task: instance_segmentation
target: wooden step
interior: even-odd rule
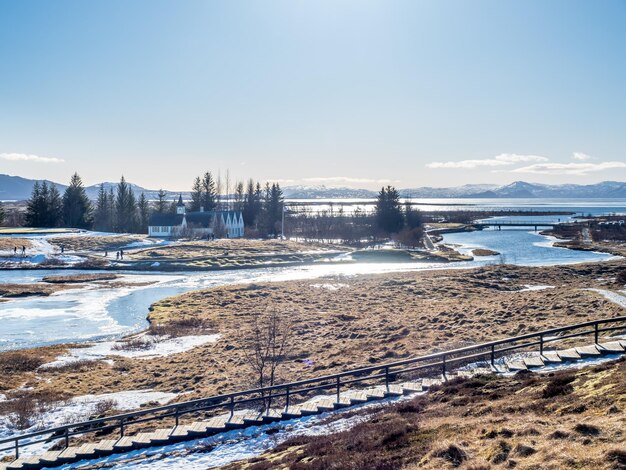
[[[157,430],[152,433],[153,436],[151,440],[152,444],[159,445],[166,444],[170,442],[170,434],[172,430],[170,427],[166,429],[162,428]]]
[[[518,371],[522,371],[529,370],[523,360],[514,360],[512,361],[507,361],[506,364],[509,370],[514,372]]]
[[[79,458],[88,458],[96,455],[97,453],[95,449],[97,444],[91,443],[87,443],[89,444],[84,444],[79,446],[76,450],[76,457]]]
[[[557,351],[544,351],[541,357],[544,363],[548,364],[551,363],[559,363],[563,362]]]
[[[70,446],[62,451],[59,456],[59,460],[67,460],[72,461],[77,458],[76,450],[78,449],[78,446]]]
[[[170,439],[173,440],[181,440],[186,439],[189,435],[189,426],[187,425],[178,425],[173,428],[170,433]]]
[[[527,368],[535,368],[542,367],[545,365],[541,358],[537,356],[531,356],[533,357],[528,357],[524,358],[524,364],[525,364]]]
[[[431,388],[432,387],[438,385],[440,385],[444,382],[440,379],[426,378],[422,380],[422,389],[426,390]]]
[[[403,390],[404,394],[409,394],[422,392],[423,391],[421,382],[405,382],[401,384],[400,385]]]
[[[320,412],[329,411],[331,411],[335,409],[335,405],[333,400],[329,398],[327,398],[320,400],[315,402],[315,403],[317,407]]]
[[[282,417],[285,419],[301,418],[302,414],[301,409],[301,405],[297,404],[295,405],[291,405],[284,410],[282,412]]]
[[[100,455],[104,454],[108,454],[114,452],[114,447],[118,439],[107,439],[101,441],[94,444],[94,449],[96,454]]]
[[[336,398],[335,399],[334,404],[335,408],[344,408],[352,405],[352,402],[349,397],[348,397],[344,395],[340,395],[339,400],[338,402]]]
[[[222,415],[224,416],[219,416],[211,418],[206,422],[207,426],[207,429],[213,432],[218,432],[226,429],[226,423],[229,419],[229,415]]]
[[[230,417],[226,423],[226,427],[231,428],[238,428],[242,427],[247,423],[245,423],[242,415],[234,415]]]
[[[25,468],[24,463],[26,462],[26,458],[19,458],[8,464],[6,468],[9,470],[16,470]]]
[[[270,423],[278,421],[284,418],[281,411],[275,409],[271,409],[262,414],[262,418],[265,423]]]
[[[129,436],[125,436],[116,441],[113,447],[116,452],[132,450],[135,446],[134,442],[133,441],[133,437]]]
[[[263,417],[261,412],[251,410],[242,415],[242,417],[245,423],[249,425],[256,425],[263,424]]]
[[[58,462],[59,461],[59,457],[62,452],[63,451],[45,451],[40,457],[40,459],[41,463],[46,464],[53,464]]]
[[[376,400],[383,399],[385,398],[385,394],[383,390],[372,388],[374,389],[369,389],[365,390],[365,393],[369,401],[370,400]]]
[[[307,402],[300,405],[300,411],[303,417],[304,416],[308,416],[312,415],[319,414],[318,408],[317,407],[314,403],[310,402]]]
[[[381,389],[386,397],[394,397],[401,396],[405,393],[404,392],[403,388],[399,385],[393,384],[394,385],[390,384],[387,386],[382,386]]]
[[[589,345],[591,346],[587,346],[579,347],[575,348],[581,357],[596,357],[601,355],[600,351],[597,349],[595,345]]]
[[[154,433],[152,432],[143,432],[131,437],[135,448],[146,447],[152,445],[152,440]]]
[[[364,391],[356,391],[354,392],[350,392],[346,394],[346,397],[350,400],[353,405],[356,404],[364,403],[368,401],[368,398]]]
[[[599,350],[602,354],[613,354],[624,353],[624,348],[619,341],[615,341],[611,342],[607,342],[598,344],[597,346]]]
[[[566,361],[579,360],[581,357],[579,353],[577,352],[575,348],[569,348],[571,349],[557,351],[557,353],[562,360]]]

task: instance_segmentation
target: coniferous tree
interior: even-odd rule
[[[244,182],[238,182],[235,186],[234,199],[233,210],[239,212],[243,210],[243,205],[245,197],[244,186]]]
[[[251,179],[249,179],[245,196],[244,197],[242,213],[243,213],[244,224],[249,227],[253,227],[256,226],[257,218],[258,214],[256,208],[256,194],[254,181]]]
[[[59,227],[63,221],[63,204],[61,196],[57,188],[53,183],[48,187],[46,201],[46,216],[45,218],[46,222],[45,227]]]
[[[108,200],[109,214],[108,223],[109,228],[108,231],[113,232],[115,231],[116,223],[116,199],[113,187],[110,187],[109,190]]]
[[[167,209],[167,193],[164,189],[159,189],[157,196],[156,211],[158,213],[165,213]]]
[[[0,224],[1,226],[4,222],[6,217],[6,215],[3,204],[0,201]]]
[[[140,233],[147,233],[148,227],[150,212],[149,203],[143,192],[142,192],[139,199],[137,204],[138,222],[138,228]]]
[[[380,232],[387,235],[400,232],[404,225],[404,217],[400,206],[399,193],[393,186],[387,186],[382,188],[378,196],[375,209],[375,216],[376,226]]]
[[[94,215],[94,228],[99,231],[106,231],[104,232],[112,231],[111,222],[111,213],[109,205],[109,195],[105,188],[104,184],[102,183],[99,188]]]
[[[283,196],[282,191],[277,183],[272,184],[266,183],[266,185],[263,200],[262,221],[261,225],[265,233],[275,237],[280,233],[280,223],[282,218],[283,204]]]
[[[123,176],[117,186],[117,192],[115,201],[116,231],[121,232],[132,232],[136,230],[137,221],[136,212],[136,201],[132,189]]]
[[[203,186],[202,181],[200,177],[196,177],[192,188],[191,199],[191,204],[190,211],[199,211],[203,206]]]
[[[80,177],[76,172],[70,179],[70,184],[66,189],[63,195],[62,204],[63,224],[67,227],[86,229],[91,228],[93,221],[91,203],[87,196]]]
[[[32,187],[31,196],[27,202],[27,205],[25,217],[25,222],[28,227],[37,227],[42,226],[42,219],[45,208],[45,200],[43,200],[41,192],[41,186],[37,180]]]
[[[203,196],[202,205],[205,211],[211,211],[216,210],[217,206],[217,200],[219,196],[216,189],[216,185],[212,175],[210,172],[206,172],[203,177],[202,183],[203,191]]]

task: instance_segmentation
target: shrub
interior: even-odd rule
[[[601,432],[600,428],[594,425],[583,423],[578,423],[574,428],[574,430],[578,433],[582,435],[589,436],[596,436],[600,434]]]
[[[154,340],[150,338],[140,337],[133,337],[117,343],[112,347],[112,350],[119,351],[138,351],[150,349],[154,346]]]
[[[553,378],[547,385],[545,389],[543,390],[542,395],[543,398],[552,398],[557,396],[566,395],[573,392],[573,387],[571,384],[575,379],[575,375],[562,375]]]
[[[20,352],[12,352],[0,355],[0,374],[10,374],[34,371],[43,364],[43,360],[41,357],[35,356]]]
[[[626,451],[621,449],[614,449],[606,452],[606,458],[609,462],[613,463],[612,469],[617,470],[626,470]]]
[[[444,447],[433,452],[434,456],[445,460],[449,462],[456,467],[460,466],[468,457],[467,452],[456,444],[451,444]]]

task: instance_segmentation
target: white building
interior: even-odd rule
[[[244,223],[242,213],[238,211],[209,211],[187,212],[181,195],[177,204],[176,213],[158,213],[151,216],[148,229],[149,236],[158,237],[175,237],[188,235],[203,237],[217,237],[236,238],[244,236]]]

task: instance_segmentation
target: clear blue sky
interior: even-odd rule
[[[117,179],[122,173],[131,181],[150,188],[187,189],[198,172],[229,168],[233,178],[279,179],[286,185],[299,183],[375,187],[388,180],[401,187],[524,180],[551,183],[626,180],[626,1],[438,1],[278,1],[0,0],[0,173],[65,181],[76,170],[88,184]]]

